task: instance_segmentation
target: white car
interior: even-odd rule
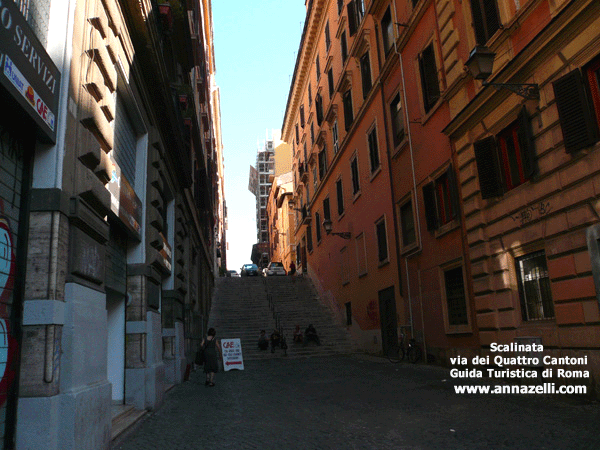
[[[287,273],[282,263],[280,262],[271,262],[264,271],[264,275],[267,276],[276,276],[278,275],[283,276],[287,275]]]

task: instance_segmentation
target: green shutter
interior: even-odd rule
[[[503,194],[503,188],[500,176],[500,170],[495,139],[494,137],[489,137],[473,144],[478,171],[481,194],[483,199],[495,197],[499,196]]]
[[[520,112],[518,118],[518,134],[519,144],[524,173],[526,179],[529,179],[537,173],[537,165],[533,135],[531,124],[531,121],[525,107],[523,107]]]
[[[553,83],[554,92],[562,131],[565,148],[568,153],[583,149],[590,146],[598,140],[598,130],[594,112],[589,102],[583,78],[580,71],[577,69],[562,77]]]

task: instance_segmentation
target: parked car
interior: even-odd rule
[[[278,275],[283,276],[287,275],[287,273],[282,263],[280,262],[271,262],[264,271],[264,275],[267,276],[276,276]]]
[[[258,276],[259,274],[259,270],[257,265],[255,264],[244,264],[241,269],[240,273],[242,277],[245,276]]]
[[[228,270],[227,273],[227,277],[238,277],[240,276],[236,270]]]

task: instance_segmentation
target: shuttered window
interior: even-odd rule
[[[428,231],[434,230],[454,220],[458,215],[458,199],[457,188],[453,168],[449,165],[445,173],[423,187],[423,194],[427,226]]]
[[[370,65],[369,52],[366,52],[360,59],[360,63],[362,83],[363,98],[366,98],[372,87],[372,82]]]
[[[348,131],[352,125],[353,119],[353,115],[352,94],[350,89],[344,93],[343,98],[344,119],[345,123],[345,130]]]
[[[327,171],[327,154],[326,147],[325,144],[320,152],[319,151],[318,158],[319,174],[319,178],[321,181],[324,177]]]
[[[353,193],[355,196],[360,190],[359,174],[358,167],[358,162],[356,157],[354,157],[351,162],[351,173],[352,177]]]
[[[378,260],[380,264],[388,259],[387,236],[386,229],[385,217],[376,223],[376,230],[378,249]]]
[[[334,92],[335,89],[334,84],[333,72],[331,68],[328,71],[327,75],[328,79],[329,95],[330,100],[333,96]]]
[[[478,44],[483,45],[487,42],[500,27],[500,20],[496,0],[471,0],[471,7],[473,19],[473,24],[477,42]]]
[[[323,219],[326,220],[331,220],[330,205],[330,203],[329,198],[325,198],[323,201]]]
[[[555,96],[565,148],[566,152],[574,152],[590,146],[598,140],[598,128],[596,119],[581,72],[577,69],[562,77],[553,83]],[[592,90],[598,91],[598,71],[589,70]],[[600,97],[597,104],[600,110]]]
[[[416,232],[414,222],[413,210],[412,205],[412,201],[408,201],[400,207],[400,216],[402,236],[402,245],[406,247],[415,243],[416,241]]]
[[[355,0],[351,0],[347,6],[347,10],[349,29],[349,35],[352,36],[356,33],[358,26],[358,20]]]
[[[122,172],[133,188],[135,185],[135,171],[136,155],[137,135],[127,110],[123,96],[117,94],[115,126],[115,134],[114,157]]]
[[[531,126],[529,118],[524,107],[523,107],[517,120],[499,133],[496,138],[490,137],[475,143],[474,147],[482,198],[490,198],[498,196],[522,184],[533,177],[537,170],[535,151],[531,130]]]
[[[326,23],[325,32],[326,50],[329,51],[331,44],[330,31],[329,26],[329,22]]]
[[[380,166],[379,152],[378,148],[376,128],[372,128],[374,129],[368,134],[368,141],[370,161],[370,165],[371,173],[375,172]]]
[[[344,202],[343,189],[342,180],[341,179],[336,181],[337,203],[337,207],[338,215],[341,216],[344,212]]]
[[[304,105],[301,105],[300,108],[300,124],[303,129],[305,125],[305,118],[304,109]]]
[[[402,106],[400,98],[400,94],[397,94],[392,101],[390,105],[390,111],[392,123],[392,127],[393,137],[394,146],[398,146],[404,138],[405,134],[403,117],[402,112]]]
[[[346,60],[348,55],[347,43],[345,31],[344,33],[343,31],[340,39],[341,51],[342,61],[344,64]]]
[[[381,20],[382,37],[384,53],[387,54],[391,49],[393,45],[394,39],[393,24],[391,14],[390,7],[388,7]]]
[[[317,124],[320,126],[323,120],[323,102],[322,98],[320,94],[317,94],[315,101],[316,114],[317,120]]]
[[[319,213],[317,211],[315,214],[315,222],[316,238],[317,242],[320,242],[321,240],[321,218]]]
[[[419,63],[423,101],[425,112],[428,112],[440,98],[440,91],[435,58],[435,52],[432,43],[419,55]]]
[[[467,307],[462,266],[460,266],[444,272],[445,290],[449,325],[468,325]]]

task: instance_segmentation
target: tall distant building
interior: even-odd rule
[[[249,188],[256,195],[256,211],[257,243],[269,243],[267,220],[267,202],[271,185],[269,179],[271,175],[274,175],[274,159],[275,149],[281,142],[281,130],[271,130],[271,137],[267,134],[265,141],[258,145],[255,172],[251,167],[251,179],[253,172],[257,178],[257,182],[255,185],[256,189]],[[254,185],[252,178],[249,185]]]

